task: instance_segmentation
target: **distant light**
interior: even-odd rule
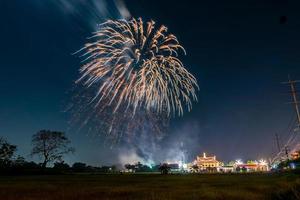
[[[242,165],[243,163],[241,159],[237,159],[235,162],[235,165]]]
[[[296,167],[295,163],[291,162],[293,163],[290,163],[290,167],[293,169],[296,169]]]
[[[268,165],[267,161],[263,159],[259,160],[259,165]]]
[[[183,165],[183,169],[186,169],[184,170],[188,169],[188,166],[185,162]]]
[[[179,167],[179,168],[183,168],[183,164],[182,161],[177,161],[177,163]]]
[[[271,167],[271,168],[276,169],[278,166],[278,164],[273,164]]]

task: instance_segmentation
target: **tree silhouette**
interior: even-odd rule
[[[72,169],[76,172],[82,172],[86,170],[87,169],[87,165],[85,163],[77,162],[72,165]]]
[[[128,171],[133,172],[135,171],[135,165],[127,164],[125,164],[125,167]]]
[[[56,131],[45,130],[41,130],[32,136],[32,142],[33,148],[31,154],[32,155],[38,155],[43,158],[42,168],[46,167],[48,163],[56,161],[61,161],[63,156],[63,155],[74,152],[74,148],[70,147],[69,148],[70,141],[65,135],[65,133]]]
[[[9,143],[4,138],[0,137],[0,165],[6,167],[12,162],[11,160],[17,148],[17,146]]]
[[[66,170],[70,169],[70,166],[66,163],[63,161],[59,162],[55,162],[53,168],[59,170]]]
[[[164,164],[160,165],[159,169],[161,172],[161,174],[168,174],[170,170],[170,166],[166,163],[162,163]]]

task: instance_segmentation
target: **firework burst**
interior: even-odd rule
[[[135,113],[137,109],[142,108],[149,112],[158,114],[165,113],[182,115],[185,105],[189,111],[192,107],[192,100],[197,100],[196,91],[198,87],[195,77],[186,70],[183,64],[178,57],[178,51],[185,53],[184,49],[179,43],[175,36],[167,32],[167,27],[163,26],[156,28],[154,20],[144,23],[140,17],[139,19],[125,20],[111,20],[99,25],[99,30],[90,38],[91,42],[86,44],[85,47],[79,50],[82,54],[84,64],[80,69],[81,76],[77,81],[88,87],[97,85],[97,91],[91,101],[96,102],[96,107],[101,107],[100,112],[107,107],[113,106],[112,112],[115,113],[121,110],[129,110]]]

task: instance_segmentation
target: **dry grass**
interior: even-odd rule
[[[180,199],[243,199],[248,200],[253,199],[257,200],[262,199],[297,199],[300,191],[300,178],[295,175],[290,174],[286,175],[266,174],[224,175],[173,175],[145,174],[126,174],[122,175],[74,175],[40,176],[0,177],[0,200],[77,200],[82,199],[86,200],[111,199],[134,199],[139,200],[143,199],[150,200],[159,199],[163,200]]]

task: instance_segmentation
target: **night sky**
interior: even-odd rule
[[[172,119],[168,134],[159,145],[165,146],[160,156],[175,154],[181,141],[185,146],[189,161],[196,155],[205,152],[216,155],[220,159],[226,161],[241,158],[245,160],[252,159],[269,158],[275,151],[275,133],[279,134],[283,142],[287,135],[286,129],[294,113],[293,106],[285,103],[290,101],[289,88],[280,82],[287,80],[289,73],[293,79],[300,78],[300,2],[284,0],[225,0],[196,1],[152,0],[129,0],[124,2],[133,17],[141,17],[146,20],[153,19],[159,24],[164,24],[169,28],[169,32],[174,33],[187,51],[187,56],[180,56],[189,71],[195,75],[200,86],[199,99],[190,113],[186,112],[183,117]],[[76,150],[76,154],[65,157],[68,162],[80,161],[95,165],[116,163],[120,161],[120,152],[126,152],[129,157],[137,150],[129,145],[111,148],[103,143],[103,138],[87,136],[83,131],[70,131],[68,113],[64,112],[70,98],[70,92],[77,77],[81,59],[71,54],[81,48],[92,31],[96,30],[96,23],[101,23],[107,18],[121,18],[118,10],[112,1],[56,0],[0,0],[0,7],[0,70],[0,134],[18,146],[18,153],[29,159],[31,135],[42,129],[60,130],[66,132]],[[287,21],[280,21],[281,16],[287,16]]]

